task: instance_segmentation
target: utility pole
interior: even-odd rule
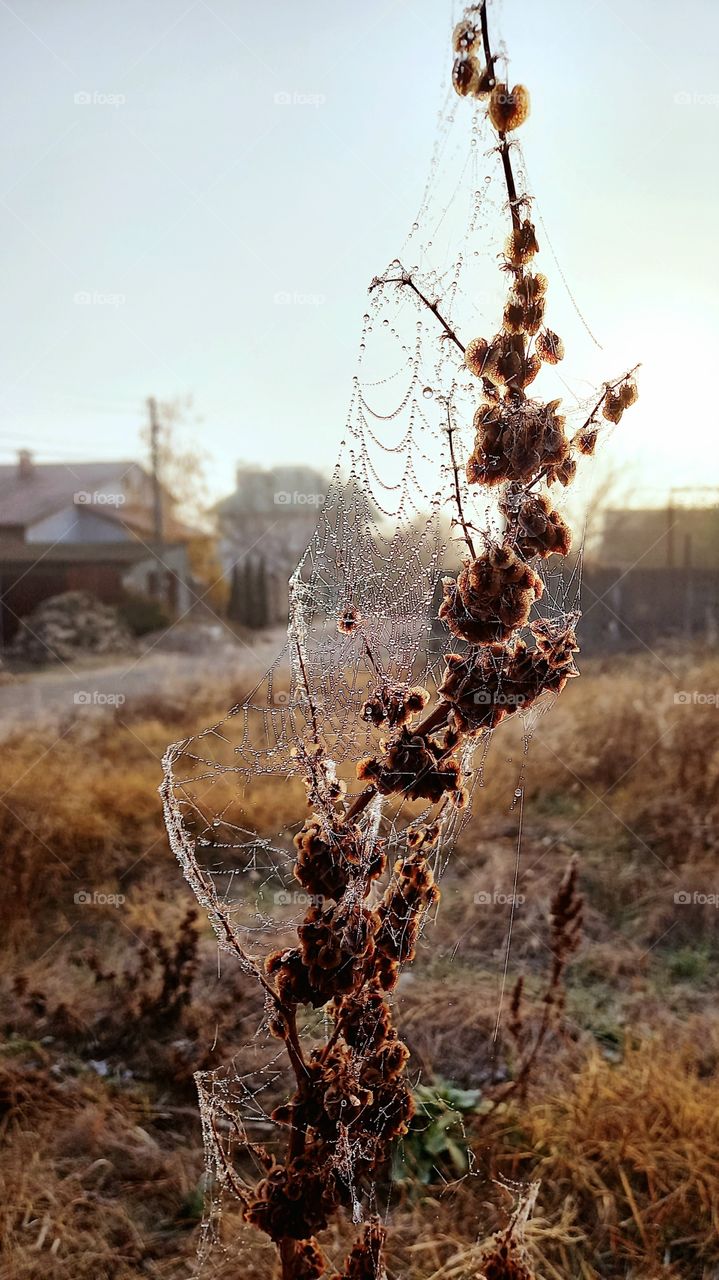
[[[159,443],[159,419],[156,398],[152,396],[147,400],[150,420],[151,471],[153,494],[153,547],[157,561],[155,597],[163,599],[162,583],[163,579],[163,568],[162,564],[164,549],[162,495],[160,476]]]

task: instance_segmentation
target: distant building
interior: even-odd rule
[[[165,603],[174,612],[184,613],[191,602],[188,544],[196,533],[173,517],[171,495],[164,493],[161,555],[154,555],[154,516],[152,479],[138,463],[128,461],[61,464],[36,463],[28,450],[22,450],[15,465],[0,465],[0,643],[6,644],[16,632],[19,618],[29,613],[41,600],[67,590],[86,589],[110,604],[127,591],[148,595]]]
[[[595,561],[604,566],[623,569],[640,565],[646,569],[671,568],[719,569],[719,506],[691,507],[669,502],[664,508],[644,509],[610,509],[605,512],[603,533]]]
[[[582,579],[582,618],[579,632],[584,652],[639,648],[653,651],[658,644],[698,642],[716,647],[719,632],[719,506],[694,506],[671,500],[665,507],[641,509],[633,508],[606,510],[602,534],[596,552],[586,559]]]
[[[230,583],[228,614],[234,620],[251,627],[260,627],[285,622],[288,614],[288,580],[311,539],[328,486],[327,478],[313,468],[305,466],[279,466],[269,470],[242,465],[237,467],[235,491],[214,507],[218,528],[218,551],[221,563]]]

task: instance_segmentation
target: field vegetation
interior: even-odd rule
[[[526,761],[520,725],[503,726],[494,737],[469,823],[442,881],[442,900],[397,991],[397,1026],[410,1048],[419,1110],[382,1194],[391,1222],[390,1275],[408,1280],[469,1280],[479,1268],[477,1241],[506,1222],[519,1187],[541,1180],[527,1240],[539,1277],[703,1278],[719,1275],[719,1019],[716,1013],[716,849],[719,827],[719,717],[712,701],[675,700],[678,691],[712,692],[718,685],[715,659],[666,653],[659,662],[636,656],[584,664],[583,676],[535,728]],[[253,1070],[265,1048],[253,1036],[262,1015],[257,991],[225,963],[218,973],[216,946],[168,849],[156,790],[166,741],[213,718],[206,688],[103,713],[79,709],[57,726],[18,731],[1,746],[0,783],[3,859],[0,1083],[3,1155],[1,1280],[123,1280],[143,1276],[181,1280],[192,1275],[206,1187],[193,1073],[231,1058]],[[539,1028],[552,971],[550,903],[573,855],[585,901],[582,945],[566,966],[561,1028],[546,1035],[525,1079],[517,1078]],[[229,1211],[205,1273],[212,1280],[273,1276],[274,1254]],[[277,831],[279,802],[294,821],[303,797],[267,785],[245,798],[258,831]],[[513,795],[520,779],[526,794],[518,880],[514,889],[518,815]],[[513,990],[522,976],[521,1034],[514,1025]],[[503,996],[502,983],[513,889],[517,895]],[[213,690],[218,717],[239,691]],[[340,1263],[346,1242],[330,1235],[329,1251]],[[278,1078],[273,1087],[281,1102],[290,1084]]]

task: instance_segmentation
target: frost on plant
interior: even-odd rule
[[[265,1016],[254,1040],[257,1072],[244,1075],[230,1068],[198,1079],[212,1193],[204,1249],[211,1248],[225,1196],[236,1200],[245,1219],[277,1247],[284,1280],[334,1275],[339,1280],[381,1277],[384,1230],[376,1219],[376,1185],[413,1116],[406,1048],[393,1025],[392,994],[439,897],[438,879],[477,790],[476,760],[503,719],[520,716],[528,743],[536,718],[576,674],[580,556],[559,506],[582,455],[593,453],[602,425],[617,422],[637,396],[631,373],[578,400],[557,376],[565,344],[548,322],[550,306],[541,230],[515,133],[530,113],[529,91],[509,82],[504,59],[492,53],[485,4],[471,8],[454,31],[451,82],[421,208],[399,257],[371,283],[344,440],[317,528],[290,584],[290,618],[285,649],[262,681],[222,722],[170,748],[165,758],[164,804],[171,842],[193,891],[211,919],[221,947],[263,991]],[[321,1234],[339,1211],[356,1223],[354,1244],[338,1277],[322,1254]],[[268,1110],[263,1103],[287,1062],[294,1082],[283,1102]],[[272,1140],[253,1141],[254,1121],[271,1122]]]

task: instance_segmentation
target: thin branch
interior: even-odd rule
[[[296,639],[296,646],[297,654],[310,711],[313,733],[314,742],[318,747],[320,744],[319,729],[314,702],[304,661],[304,659],[299,639]]]
[[[519,207],[520,201],[517,194],[516,184],[511,164],[510,147],[505,132],[497,130],[500,141],[499,151],[503,168],[513,226],[518,229],[520,224],[519,213]],[[483,0],[480,13],[481,28],[485,62],[492,81],[492,88],[496,85],[495,67],[496,55],[492,54],[489,36],[487,18],[487,0]]]
[[[500,155],[507,194],[512,226],[516,232],[520,229],[521,223],[519,209],[526,196],[519,197],[511,160],[511,145],[504,130],[496,129],[499,140],[498,151]],[[491,79],[492,89],[496,88],[497,82],[495,71],[496,56],[492,51],[489,36],[487,17],[487,0],[482,0],[480,11],[480,20],[485,63]],[[528,340],[526,334],[522,333],[518,336],[521,344],[522,360],[526,358],[528,347]],[[523,279],[524,269],[522,265],[510,266],[517,281]],[[516,398],[524,399],[524,392],[512,386],[508,393]]]
[[[372,667],[379,680],[385,682],[385,675],[381,667],[378,663],[373,654],[366,635],[364,631],[360,627],[360,633],[362,637],[364,649]]]
[[[376,787],[372,785],[366,788],[355,800],[350,808],[345,815],[343,821],[345,825],[354,819],[362,813],[377,792]]]
[[[476,552],[465,517],[461,497],[458,467],[454,450],[453,437],[455,429],[452,424],[450,406],[448,401],[447,406],[447,428],[451,461],[453,472],[455,497],[459,518],[464,534],[465,541],[472,558],[476,560]]]
[[[383,278],[378,276],[372,281],[369,291],[371,292],[376,288],[389,284],[394,284],[404,287],[409,287],[431,312],[439,322],[447,335],[464,355],[466,348],[450,325],[440,312],[438,303],[430,301],[414,282],[410,274],[405,271],[401,277]]]
[[[487,70],[491,79],[491,87],[493,88],[496,83],[494,64],[496,60],[496,56],[492,54],[489,40],[487,16],[487,7],[486,0],[482,1],[480,13],[480,18],[484,55]]]
[[[590,414],[582,424],[578,431],[584,430],[591,425],[602,406],[608,393],[634,374],[640,366],[639,362],[634,367],[611,383],[606,383],[602,393]],[[552,467],[547,465],[521,491],[526,494],[531,491],[535,486],[543,481]]]
[[[441,700],[438,704],[418,726],[412,730],[413,736],[425,736],[446,724],[450,710],[450,703]]]

